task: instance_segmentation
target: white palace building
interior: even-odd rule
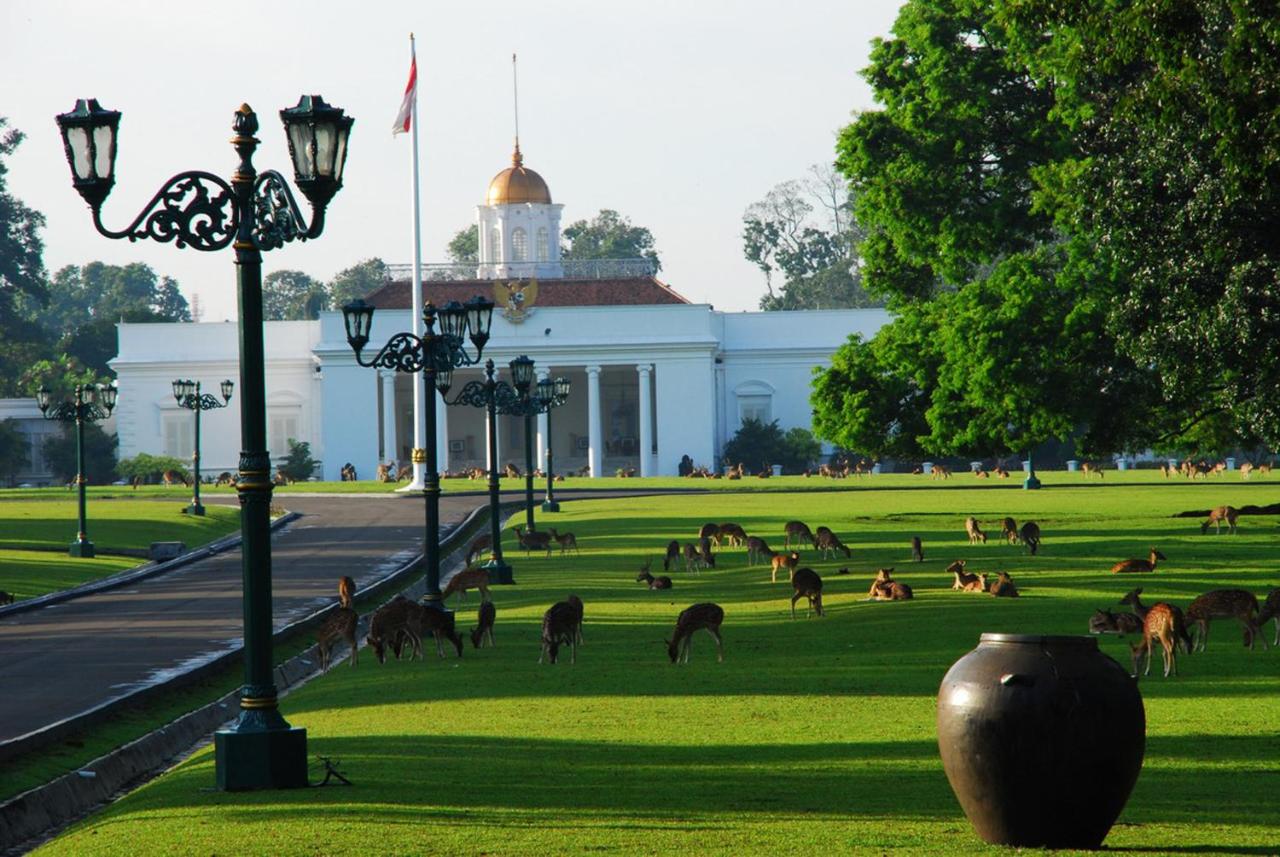
[[[641,475],[674,475],[683,455],[699,465],[717,466],[723,447],[747,417],[778,421],[783,429],[811,426],[809,396],[812,373],[853,333],[871,336],[889,319],[884,310],[852,310],[728,313],[690,302],[654,277],[644,260],[574,262],[560,259],[560,205],[553,203],[546,181],[524,165],[518,147],[510,165],[491,180],[484,205],[478,205],[479,263],[463,272],[455,266],[424,266],[423,299],[438,305],[483,294],[497,301],[490,339],[484,351],[510,380],[506,363],[522,354],[534,359],[537,376],[565,376],[572,382],[569,402],[553,411],[549,437],[546,415],[536,419],[537,462],[550,442],[558,473],[586,467],[594,477],[632,466]],[[414,438],[411,376],[358,366],[346,341],[341,312],[325,312],[315,320],[265,323],[268,446],[273,458],[286,455],[288,438],[308,442],[326,480],[338,480],[341,466],[350,461],[361,478],[371,478],[380,461],[409,462]],[[188,458],[192,452],[194,414],[178,407],[171,392],[173,379],[191,378],[213,393],[223,378],[238,380],[238,337],[235,323],[120,324],[115,369],[120,390],[115,418],[121,459],[143,452]],[[438,407],[437,449],[441,471],[486,465],[487,435],[481,408]],[[410,270],[405,268],[365,300],[377,308],[365,356],[370,357],[394,333],[412,330]],[[240,439],[238,400],[234,395],[228,408],[202,413],[202,475],[236,470]],[[499,462],[524,467],[523,419],[498,417]],[[453,392],[482,375],[478,365],[454,372]]]

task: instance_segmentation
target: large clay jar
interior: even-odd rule
[[[938,741],[946,775],[964,811],[979,836],[988,843],[1031,847],[1097,849],[1126,803],[1140,771],[1145,748],[1145,713],[1137,684],[1118,663],[1099,651],[1092,637],[989,634],[982,635],[978,647],[957,661],[945,675],[939,691],[937,719]]]

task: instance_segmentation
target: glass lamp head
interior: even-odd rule
[[[73,174],[73,185],[94,211],[98,210],[113,187],[117,132],[121,113],[103,109],[95,99],[78,99],[72,111],[58,115],[56,119],[63,140],[65,153]]]
[[[280,110],[280,116],[285,128],[298,187],[316,209],[323,209],[342,186],[342,176],[346,158],[348,137],[354,118],[345,116],[343,109],[330,106],[318,95],[303,95],[295,107]]]

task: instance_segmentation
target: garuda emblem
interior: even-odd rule
[[[495,304],[500,307],[502,316],[512,323],[521,323],[533,313],[538,287],[537,278],[532,278],[527,282],[494,282]]]

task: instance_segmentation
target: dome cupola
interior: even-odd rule
[[[512,155],[512,165],[498,173],[489,184],[486,196],[485,205],[531,204],[551,204],[552,200],[547,184],[539,174],[523,166],[523,157],[517,142]]]

